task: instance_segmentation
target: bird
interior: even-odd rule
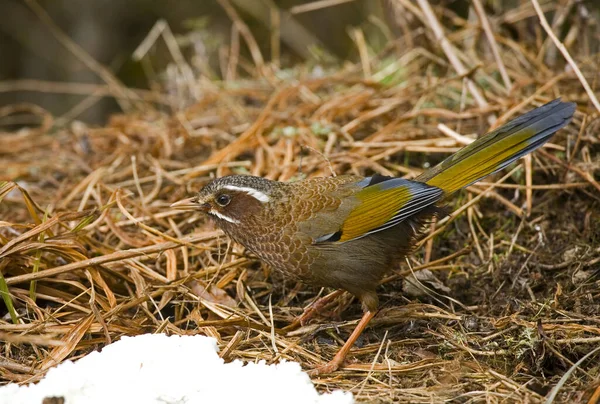
[[[560,129],[570,123],[577,105],[557,99],[524,114],[479,138],[412,180],[375,174],[369,177],[346,175],[310,178],[289,182],[281,182],[250,175],[229,175],[211,180],[194,196],[172,204],[175,209],[200,211],[210,216],[227,235],[285,277],[310,285],[348,291],[362,303],[363,316],[350,336],[331,361],[315,370],[316,374],[331,373],[340,368],[354,343],[378,311],[379,301],[376,289],[385,275],[415,248],[433,218],[445,215],[444,205],[450,197],[460,190],[500,170],[543,145]]]

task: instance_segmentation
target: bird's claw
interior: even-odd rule
[[[333,360],[324,365],[319,366],[307,372],[310,376],[316,376],[333,373],[338,370],[341,366],[343,362],[337,361],[335,357]]]

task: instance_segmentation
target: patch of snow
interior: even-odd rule
[[[101,352],[93,352],[75,362],[67,361],[50,370],[39,383],[26,386],[10,384],[0,388],[0,403],[23,404],[40,404],[45,397],[64,397],[66,404],[145,403],[175,403],[179,404],[244,402],[249,403],[293,403],[346,404],[354,402],[352,394],[338,390],[328,394],[318,394],[308,376],[297,363],[290,361],[268,366],[264,361],[245,364],[238,360],[226,364],[217,354],[217,341],[213,338],[202,336],[169,336],[162,334],[146,334],[133,337],[123,337],[118,341],[103,348]]]

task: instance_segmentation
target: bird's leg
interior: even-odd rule
[[[302,315],[297,318],[289,325],[284,328],[284,330],[293,330],[299,327],[307,324],[310,319],[316,314],[320,312],[324,307],[344,292],[343,290],[337,290],[325,296],[320,298],[313,303],[308,306],[304,311]]]
[[[350,336],[331,361],[326,364],[315,369],[311,374],[316,375],[335,372],[343,363],[347,355],[354,344],[376,313],[376,311],[371,311],[369,310],[364,313],[360,321]]]
[[[306,325],[313,316],[317,314],[326,306],[344,293],[344,290],[337,290],[319,299],[305,309],[303,313],[297,320],[302,326]]]

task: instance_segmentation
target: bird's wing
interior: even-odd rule
[[[439,188],[424,183],[398,178],[375,176],[365,179],[357,184],[362,188],[352,196],[357,202],[354,208],[350,211],[337,232],[324,235],[314,240],[318,242],[343,242],[360,238],[373,233],[387,229],[398,224],[423,209],[436,203],[443,196],[443,191]]]

